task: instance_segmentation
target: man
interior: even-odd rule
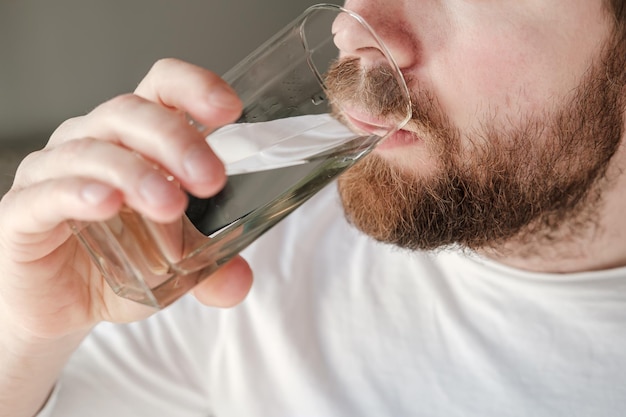
[[[176,60],[159,61],[132,95],[121,96],[59,127],[44,150],[26,157],[0,207],[0,370],[0,416],[44,415],[314,416],[619,416],[626,405],[626,252],[624,125],[625,46],[623,1],[575,0],[497,2],[348,0],[345,6],[363,15],[381,35],[410,81],[416,112],[406,128],[341,178],[338,189],[349,225],[333,188],[319,194],[244,253],[258,280],[246,302],[230,310],[203,309],[189,298],[146,320],[128,325],[101,324],[85,338],[100,321],[129,322],[145,318],[150,312],[114,296],[69,232],[64,220],[102,221],[113,214],[125,203],[158,222],[177,218],[184,211],[185,197],[144,160],[158,161],[195,195],[210,196],[226,181],[220,163],[176,110],[184,110],[207,126],[217,127],[236,118],[241,106],[229,88],[213,74]],[[252,284],[248,263],[238,257],[193,291],[203,304],[226,307],[240,303]],[[338,28],[342,48],[365,59],[373,48]]]

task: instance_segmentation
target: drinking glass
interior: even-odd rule
[[[367,23],[359,15],[335,5],[321,4],[310,8],[223,76],[245,103],[240,120],[207,135],[208,142],[225,164],[228,181],[224,189],[212,198],[202,199],[189,195],[189,205],[183,217],[169,224],[157,223],[126,207],[111,219],[101,222],[72,222],[73,229],[114,292],[120,296],[156,308],[164,308],[212,273],[347,169],[369,153],[380,140],[401,128],[411,116],[409,93],[401,72],[385,46]],[[377,126],[375,133],[361,131],[340,121],[342,102],[330,102],[326,82],[327,70],[349,53],[339,50],[333,39],[333,25],[339,18],[349,22],[351,30],[359,30],[359,39],[379,51],[395,85],[403,111],[393,117],[387,117],[385,126]]]

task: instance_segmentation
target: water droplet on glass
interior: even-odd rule
[[[316,95],[311,98],[312,99],[312,103],[317,106],[323,103],[325,99],[325,97],[321,95]]]

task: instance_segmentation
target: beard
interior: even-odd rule
[[[412,97],[413,113],[410,125],[418,127],[422,143],[436,166],[425,173],[400,167],[376,153],[372,153],[339,177],[338,187],[348,221],[377,240],[413,250],[428,250],[455,245],[475,250],[483,249],[496,250],[511,242],[537,248],[537,242],[548,243],[581,235],[597,224],[603,192],[610,185],[607,170],[622,138],[624,101],[622,88],[625,84],[626,52],[621,39],[616,36],[583,78],[573,93],[540,117],[526,117],[515,125],[500,126],[484,122],[479,134],[464,134],[452,125],[432,94],[424,89],[415,89]],[[354,101],[355,97],[364,97],[362,105],[379,115],[394,114],[394,92],[385,81],[385,71],[377,68],[363,70],[356,61],[341,62],[328,76],[328,86],[335,101]]]

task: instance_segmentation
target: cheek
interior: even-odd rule
[[[532,60],[527,52],[514,49],[511,45],[495,45],[491,43],[490,47],[476,48],[480,43],[461,45],[452,52],[443,57],[439,64],[434,66],[432,78],[434,88],[442,106],[447,112],[454,125],[463,130],[470,130],[478,128],[480,123],[487,121],[510,120],[514,117],[538,111],[550,93],[547,89],[549,85],[545,76],[539,75],[542,66],[539,60]]]

